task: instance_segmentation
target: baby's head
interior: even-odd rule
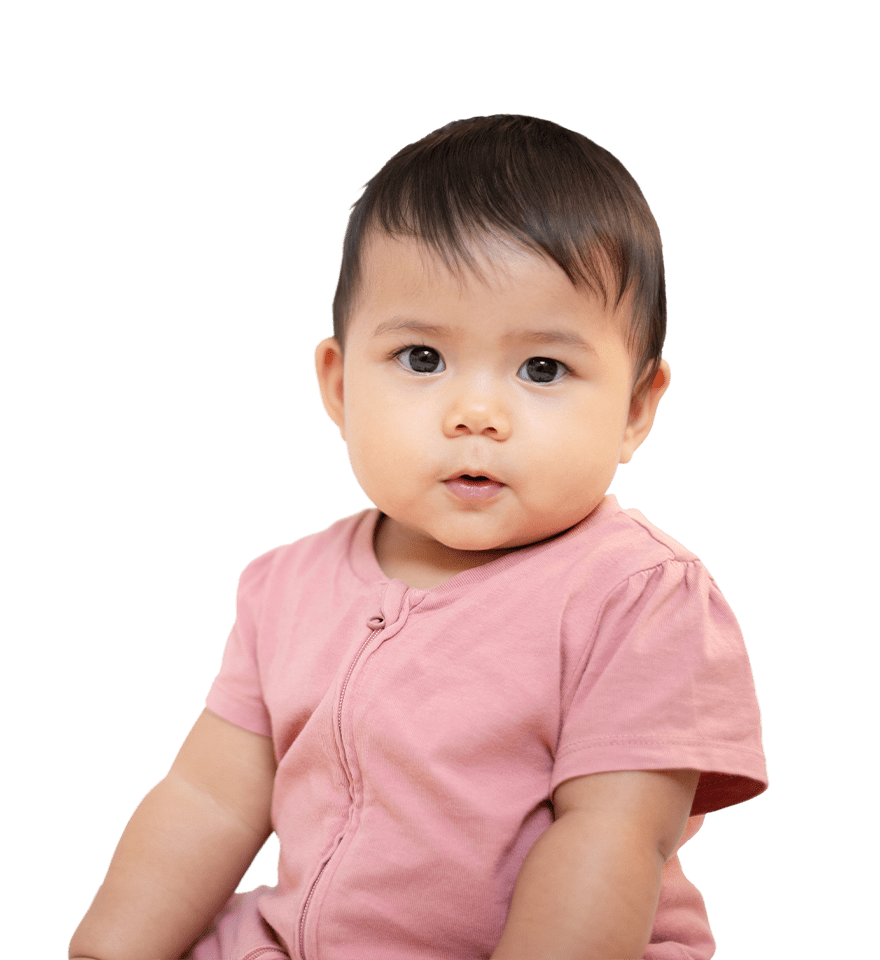
[[[613,156],[586,138],[547,121],[512,115],[456,121],[403,149],[370,181],[350,216],[334,308],[334,337],[318,346],[318,371],[327,410],[344,433],[357,479],[412,550],[438,545],[450,551],[503,551],[554,536],[586,517],[603,498],[619,462],[626,462],[647,434],[670,374],[661,354],[665,331],[665,300],[661,243],[655,222],[635,181]]]

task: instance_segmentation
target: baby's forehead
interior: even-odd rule
[[[512,269],[528,264],[541,268],[552,268],[556,266],[543,252],[531,249],[514,238],[498,234],[478,234],[450,243],[446,239],[387,233],[373,229],[365,240],[361,252],[361,279],[364,284],[381,280],[387,283],[403,282],[412,277],[422,276],[426,281],[445,282],[454,281],[462,285],[477,283],[490,287],[499,286],[511,278]]]
[[[631,315],[630,296],[617,296],[618,283],[608,262],[599,253],[595,264],[603,275],[602,289],[597,289],[582,278],[573,278],[545,252],[531,248],[511,235],[476,233],[454,247],[427,238],[391,234],[372,229],[362,249],[360,303],[380,295],[419,299],[439,287],[454,287],[462,297],[475,290],[485,299],[508,296],[517,286],[525,297],[537,289],[568,300],[574,295],[589,302],[594,314],[596,306],[611,318],[628,321]]]

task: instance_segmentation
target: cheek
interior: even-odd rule
[[[625,423],[617,404],[585,404],[569,410],[560,410],[558,416],[537,422],[531,429],[531,447],[568,486],[577,486],[578,478],[602,480],[613,474],[617,467]]]
[[[353,398],[346,403],[345,422],[350,441],[360,446],[368,446],[373,447],[386,454],[392,453],[394,447],[407,443],[410,437],[418,438],[419,432],[416,426],[412,408],[391,403],[376,392],[372,391],[359,398]]]
[[[412,470],[414,459],[419,457],[423,430],[414,422],[412,405],[402,407],[387,400],[377,402],[378,391],[369,389],[369,385],[352,384],[352,390],[346,390],[346,410],[345,414],[346,440],[352,467],[361,485],[369,491],[369,487],[379,484],[390,489],[401,483]]]

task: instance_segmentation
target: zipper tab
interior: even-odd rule
[[[368,619],[367,624],[368,629],[373,630],[378,630],[385,626],[385,619],[379,614]]]

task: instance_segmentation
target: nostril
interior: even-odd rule
[[[459,423],[455,428],[454,432],[459,433],[465,433],[469,434],[478,432],[487,435],[498,435],[498,429],[492,426],[488,426],[481,429],[476,429],[466,424]]]

